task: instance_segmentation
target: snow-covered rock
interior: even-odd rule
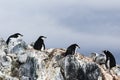
[[[101,65],[104,64],[105,64],[106,58],[106,56],[102,54],[95,53],[91,53],[91,56],[90,56],[93,60],[95,62]]]
[[[114,67],[111,71],[111,73],[110,73],[100,65],[96,62],[94,62],[92,58],[86,57],[80,54],[81,53],[77,53],[74,55],[69,55],[65,57],[62,55],[64,54],[66,50],[65,49],[61,49],[53,48],[47,49],[43,51],[39,51],[35,50],[31,47],[30,47],[23,41],[21,41],[21,43],[15,45],[9,46],[7,47],[4,40],[2,39],[0,39],[0,80],[120,80],[120,68],[118,67]],[[98,60],[102,58],[99,57],[98,55]],[[6,52],[6,50],[10,50]]]

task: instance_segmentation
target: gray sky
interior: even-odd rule
[[[47,38],[45,41],[47,47],[50,48],[54,47],[61,48],[61,47],[65,48],[69,46],[70,44],[74,43],[78,43],[81,47],[80,52],[84,54],[94,52],[101,52],[101,50],[108,49],[115,53],[116,56],[120,55],[120,35],[119,37],[120,31],[120,0],[33,0],[0,0],[0,37],[2,37],[6,40],[8,36],[14,33],[18,32],[24,35],[24,40],[29,43],[34,41],[41,35],[47,36]]]

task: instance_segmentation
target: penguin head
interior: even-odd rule
[[[15,35],[22,36],[23,36],[23,35],[19,33],[15,33]]]
[[[80,48],[79,45],[75,44],[72,44],[72,46],[74,46],[76,48]]]
[[[104,53],[107,53],[108,50],[103,50]]]
[[[76,48],[81,48],[76,44],[71,44],[67,49],[65,54],[63,55],[65,56],[70,55],[68,54],[73,55],[76,53]]]
[[[107,55],[109,53],[111,53],[107,50],[103,50],[103,53]]]
[[[106,55],[107,55],[108,51],[109,50],[103,50],[102,52]]]
[[[44,39],[48,37],[42,36],[40,36],[39,39]]]
[[[18,40],[22,40],[23,35],[19,33],[16,33],[8,37],[8,40],[7,38],[6,44],[8,44],[11,40],[14,41]]]
[[[23,35],[19,33],[16,33],[12,35],[7,39],[10,40],[22,40]]]
[[[107,58],[113,54],[111,52],[107,50],[103,50],[103,52],[106,56]]]
[[[23,35],[19,33],[15,33],[13,37],[15,36],[17,39],[22,40]]]
[[[19,33],[16,33],[11,36],[15,37],[22,37],[23,35]]]
[[[81,48],[76,44],[72,44],[66,49],[69,49],[76,50],[76,48]]]

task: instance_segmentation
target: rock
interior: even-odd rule
[[[37,65],[36,60],[33,56],[33,59],[32,57],[28,57],[26,63],[21,65],[19,69],[19,77],[23,78],[23,76],[30,78],[28,79],[31,80],[36,80],[38,77],[37,73],[36,75]]]
[[[22,54],[17,55],[19,63],[20,62],[21,63],[25,63],[27,60],[28,55],[24,53]]]
[[[8,45],[8,52],[10,53],[19,54],[24,53],[25,49],[27,49],[27,47],[28,47],[26,43],[21,39],[22,40],[15,40],[15,42],[13,42],[11,41]]]
[[[120,66],[117,66],[113,68],[113,72],[118,76],[120,76]]]
[[[104,64],[105,64],[106,59],[105,55],[96,53],[91,53],[91,56],[90,56],[93,60],[95,62],[101,65]]]
[[[22,42],[18,44],[11,49],[11,53],[21,54],[24,53],[27,48],[27,46],[25,42],[23,40]]]
[[[113,67],[115,68],[111,69],[111,73],[109,73],[106,69],[105,70],[101,64],[104,64],[104,60],[105,60],[104,56],[99,54],[92,54],[91,58],[85,56],[80,54],[81,53],[77,53],[74,55],[68,55],[65,57],[62,55],[64,54],[66,50],[65,49],[53,48],[47,49],[44,51],[39,51],[35,50],[32,48],[28,48],[28,45],[23,41],[17,43],[13,45],[12,44],[7,47],[5,47],[6,45],[5,41],[2,39],[0,39],[0,80],[120,80],[120,70],[119,66]],[[6,53],[5,50],[5,49],[8,50],[6,49],[11,50]]]
[[[8,51],[7,45],[4,39],[3,41],[3,38],[0,38],[0,50],[5,52],[6,54]]]
[[[11,63],[12,61],[10,57],[8,55],[7,57],[5,53],[1,51],[0,55],[1,53],[0,58],[0,71],[5,73],[10,74],[11,70]]]
[[[100,76],[101,78],[102,76],[102,74],[98,66],[94,63],[89,62],[89,63],[85,61],[81,61],[83,60],[78,61],[75,57],[70,55],[70,56],[65,57],[65,59],[63,59],[61,66],[63,70],[64,77],[65,79],[63,80],[71,80],[69,79],[76,80],[98,80]]]

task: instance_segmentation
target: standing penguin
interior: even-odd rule
[[[115,58],[110,51],[106,50],[103,51],[106,56],[106,60],[105,65],[107,69],[110,69],[116,66],[116,62]]]
[[[8,37],[7,41],[6,39],[6,43],[8,46],[9,42],[17,40],[20,40],[23,36],[23,35],[19,33],[16,33]]]
[[[39,51],[44,50],[45,50],[45,46],[44,41],[43,39],[47,37],[44,36],[40,36],[34,44],[33,48],[37,50],[41,50]]]
[[[80,48],[77,44],[73,44],[69,46],[66,51],[65,56],[70,55],[74,55],[75,53],[75,51],[77,47]]]

